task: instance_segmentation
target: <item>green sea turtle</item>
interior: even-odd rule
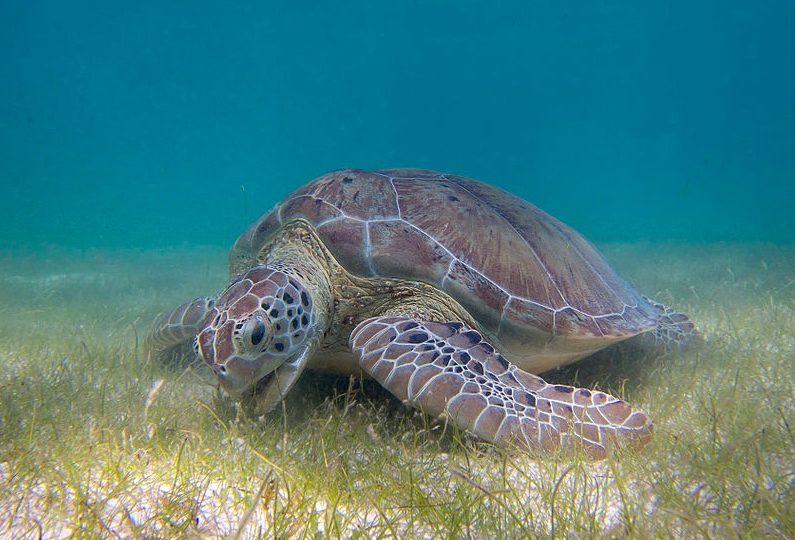
[[[392,169],[375,171],[343,170],[325,174],[291,194],[240,236],[230,252],[231,284],[216,298],[198,298],[157,319],[148,337],[149,349],[159,357],[173,356],[191,345],[230,396],[248,403],[256,414],[264,413],[280,402],[306,368],[369,376],[407,404],[494,443],[547,450],[576,445],[598,458],[620,443],[642,446],[651,439],[653,425],[644,413],[604,392],[547,383],[534,374],[567,364],[615,343],[648,331],[663,343],[685,343],[696,331],[687,317],[643,297],[609,267],[593,246],[574,230],[532,205],[500,189],[465,177],[417,169]]]

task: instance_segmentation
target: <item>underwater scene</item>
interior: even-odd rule
[[[311,2],[11,2],[0,8],[0,538],[794,538],[795,534],[795,218],[795,4],[788,2],[473,2],[468,0]]]

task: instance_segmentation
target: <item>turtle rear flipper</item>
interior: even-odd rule
[[[656,346],[661,347],[665,350],[678,349],[698,344],[702,339],[700,334],[694,324],[686,314],[676,311],[668,306],[644,297],[659,313],[659,317],[656,328],[648,334],[652,336]]]
[[[195,357],[194,341],[199,329],[199,324],[214,305],[214,300],[207,297],[200,297],[181,305],[169,313],[161,314],[152,325],[151,329],[145,340],[145,349],[151,357],[164,364],[185,364]]]
[[[382,316],[363,321],[352,331],[350,344],[362,368],[398,398],[428,414],[447,418],[459,427],[499,446],[513,446],[550,451],[561,448],[582,447],[589,456],[601,459],[617,445],[643,446],[652,438],[652,425],[647,416],[623,401],[604,393],[560,385],[553,385],[512,365],[475,331],[459,322],[423,322],[400,316]]]

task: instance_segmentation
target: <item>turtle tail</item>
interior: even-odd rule
[[[701,341],[701,336],[694,324],[686,314],[678,312],[668,306],[654,301],[648,298],[645,298],[657,311],[659,315],[656,328],[650,333],[653,337],[656,345],[661,346],[666,350],[675,349],[681,349],[688,346],[693,345]]]

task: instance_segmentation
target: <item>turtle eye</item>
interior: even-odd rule
[[[257,354],[263,351],[267,346],[271,340],[272,333],[269,322],[264,314],[258,312],[253,314],[250,318],[243,323],[236,337],[236,347],[241,353],[248,354]]]
[[[264,322],[260,319],[256,319],[253,324],[253,327],[251,331],[251,341],[254,346],[259,345],[262,341],[265,335],[266,330]]]

